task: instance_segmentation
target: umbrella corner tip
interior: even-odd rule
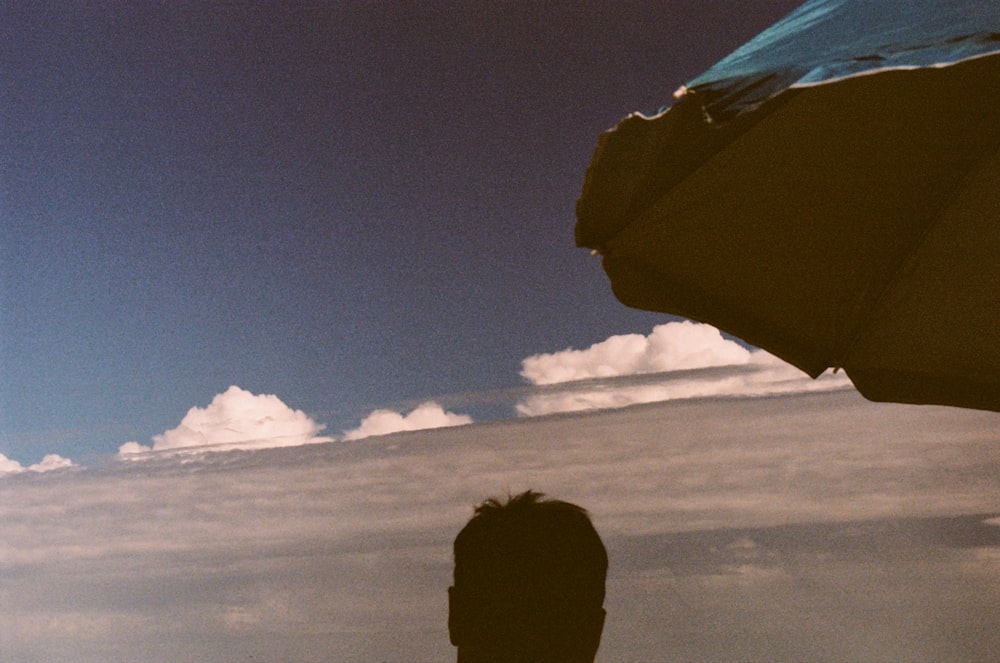
[[[674,91],[672,96],[676,101],[687,95],[689,91],[688,87],[686,85],[682,85]]]

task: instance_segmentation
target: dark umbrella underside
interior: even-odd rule
[[[808,87],[792,87],[721,123],[708,118],[712,91],[688,93],[667,112],[651,119],[633,115],[601,140],[578,206],[577,243],[600,250],[616,296],[628,306],[677,314],[714,325],[778,355],[815,377],[831,366],[845,369],[863,395],[874,400],[950,404],[1000,410],[1000,107],[1000,55],[988,55],[941,67],[887,70]]]

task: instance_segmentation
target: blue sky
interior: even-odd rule
[[[521,361],[532,355],[589,346],[617,334],[649,332],[668,318],[626,309],[613,298],[599,263],[573,245],[574,208],[598,135],[633,110],[655,111],[674,90],[794,7],[796,0],[664,2],[356,3],[239,5],[215,3],[0,3],[0,49],[4,83],[0,131],[0,453],[27,465],[52,452],[71,458],[112,453],[127,439],[146,443],[231,386],[274,395],[336,431],[352,427],[375,408],[414,405],[429,398],[522,386]]]

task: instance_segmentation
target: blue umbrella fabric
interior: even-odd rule
[[[679,90],[672,105],[651,116],[633,114],[601,137],[577,206],[576,244],[600,252],[615,295],[628,306],[680,315],[711,324],[779,356],[815,377],[831,367],[845,370],[861,393],[871,400],[951,405],[1000,411],[1000,4],[994,0],[811,0]]]

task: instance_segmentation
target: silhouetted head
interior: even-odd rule
[[[505,504],[491,498],[477,507],[473,517],[454,540],[454,586],[449,589],[449,630],[452,644],[458,647],[458,663],[592,663],[599,645],[604,619],[603,602],[608,561],[606,550],[584,509],[566,502],[544,499],[542,494],[529,491],[509,499]]]

